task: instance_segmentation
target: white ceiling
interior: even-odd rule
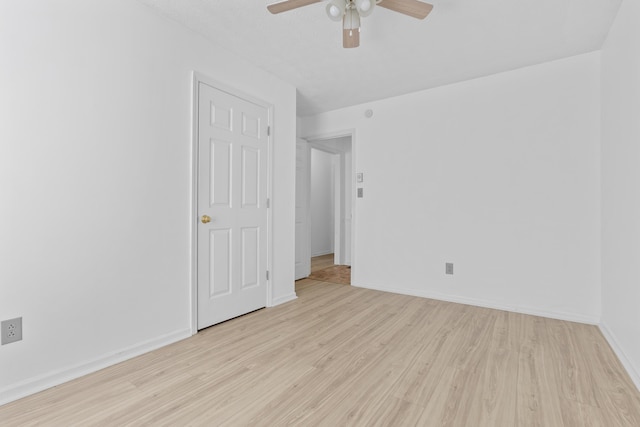
[[[622,0],[433,0],[434,11],[422,21],[379,7],[368,17],[362,19],[361,44],[359,48],[343,49],[341,24],[330,20],[326,15],[324,2],[276,15],[270,14],[265,8],[272,0],[139,0],[157,9],[163,14],[206,36],[215,44],[228,49],[295,86],[298,90],[298,116],[304,116],[465,80],[600,49]]]

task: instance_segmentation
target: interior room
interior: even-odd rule
[[[640,426],[640,25],[640,3],[630,0],[503,2],[495,0],[256,0],[175,2],[170,0],[25,0],[0,3],[0,390],[1,425],[383,425],[599,425]],[[349,267],[349,285],[311,277],[313,256],[332,256],[333,265]],[[319,186],[331,204],[320,233],[314,237],[311,185]],[[313,163],[322,164],[331,174],[313,182]]]

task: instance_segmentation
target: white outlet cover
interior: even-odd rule
[[[2,334],[1,339],[1,345],[9,344],[15,342],[22,340],[22,317],[7,320],[0,322],[0,330]]]

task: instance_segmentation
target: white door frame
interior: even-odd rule
[[[310,184],[310,149],[308,141],[301,138],[297,138],[296,143],[296,189],[295,202],[296,206],[295,253],[296,263],[299,255],[304,258],[303,271],[299,273],[297,262],[296,264],[295,279],[298,280],[302,278],[307,277],[311,274],[310,265],[310,243],[311,239],[310,220],[310,196],[309,192]],[[298,219],[298,184],[300,186],[298,170],[298,147],[303,147],[304,155],[304,166],[302,171],[304,187],[304,192],[306,192],[306,199],[303,208],[303,222],[304,226],[302,231],[303,236],[298,235],[299,231],[297,227]],[[303,250],[303,254],[298,253]],[[305,247],[302,250],[300,246]]]
[[[191,237],[190,253],[191,265],[190,289],[191,309],[191,332],[194,336],[198,331],[198,310],[197,306],[198,286],[197,278],[198,266],[198,230],[199,214],[197,202],[198,198],[198,142],[199,84],[203,83],[247,101],[266,108],[268,112],[268,124],[270,131],[268,136],[267,185],[267,199],[272,200],[272,186],[273,156],[272,152],[273,130],[273,105],[265,102],[241,91],[210,78],[198,72],[194,72],[193,77],[191,118],[192,122],[192,155],[191,174],[192,178],[191,189],[191,207],[189,224]],[[272,274],[272,240],[273,218],[271,205],[267,210],[267,269],[271,274],[266,285],[266,307],[272,306],[273,293],[271,280]]]
[[[352,177],[343,177],[350,180],[352,188],[351,201],[351,210],[352,214],[351,225],[351,243],[350,247],[351,255],[351,284],[357,284],[357,278],[356,235],[356,228],[357,193],[355,180],[356,170],[356,155],[357,151],[356,134],[355,129],[348,129],[339,131],[311,135],[301,137],[309,143],[311,147],[329,152],[331,151],[319,144],[314,144],[326,140],[347,137],[351,137],[351,149]]]

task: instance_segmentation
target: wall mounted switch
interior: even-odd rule
[[[446,263],[445,266],[445,273],[448,275],[453,275],[453,263]]]

